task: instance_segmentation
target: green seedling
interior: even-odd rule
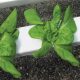
[[[19,78],[21,75],[21,73],[17,70],[13,64],[13,58],[15,57],[16,53],[16,39],[18,38],[19,32],[16,27],[17,19],[17,11],[15,8],[10,15],[8,17],[3,23],[0,27],[0,68],[4,70],[4,71],[9,73],[13,75],[15,78]]]
[[[35,9],[29,9],[24,12],[24,15],[27,22],[32,25],[36,25],[30,29],[29,33],[32,38],[41,39],[42,41],[42,47],[40,49],[33,53],[33,56],[36,58],[42,57],[48,54],[50,50],[54,48],[54,51],[55,49],[57,55],[62,59],[66,61],[67,61],[74,66],[79,66],[80,64],[79,62],[72,53],[72,46],[71,48],[74,38],[74,34],[76,31],[77,30],[76,27],[75,23],[73,19],[72,10],[70,6],[69,5],[64,14],[64,17],[63,17],[60,6],[57,4],[54,9],[53,12],[53,18],[49,21],[42,21],[39,16]]]

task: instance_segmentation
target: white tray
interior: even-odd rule
[[[32,26],[27,26],[19,28],[19,33],[20,31],[19,37],[16,43],[17,45],[17,54],[24,55],[22,54],[27,55],[28,55],[32,53],[32,52],[37,50],[40,49],[42,41],[41,43],[41,40],[32,38],[29,36],[28,31],[35,25]],[[74,44],[76,42],[80,42],[80,17],[77,17],[75,18],[74,19],[77,26],[77,32],[75,34]]]

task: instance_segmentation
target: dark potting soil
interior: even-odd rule
[[[22,77],[19,79],[14,79],[10,74],[3,72],[5,71],[0,70],[0,79],[3,80],[80,80],[80,68],[71,66],[70,64],[62,60],[54,54],[56,53],[54,52],[50,52],[50,53],[49,55],[42,58],[36,59],[31,56],[29,56],[19,57],[14,59],[15,63],[15,65],[20,72],[22,73]],[[76,57],[80,60],[80,46],[74,46],[73,48],[73,52]]]
[[[21,6],[9,7],[2,9],[0,9],[0,26],[2,23],[6,18],[7,16],[8,18],[8,16],[14,8],[17,8],[18,14],[18,18],[17,27],[19,27],[23,26],[28,25],[25,20],[24,15],[24,11],[27,9],[32,8],[36,8],[38,11],[42,19],[43,20],[47,20],[51,19],[53,10],[55,5],[58,3],[60,4],[62,8],[62,12],[66,11],[65,10],[65,7],[66,9],[68,5],[72,5],[71,6],[73,10],[73,14],[76,18],[76,16],[80,16],[80,0],[51,0],[48,2],[43,2],[35,4],[30,4]]]
[[[72,66],[68,63],[62,60],[57,56],[54,54],[56,53],[51,51],[49,55],[42,58],[36,59],[34,58],[30,55],[25,56],[21,57],[18,57],[14,59],[14,63],[18,70],[22,73],[22,77],[20,79],[16,79],[12,77],[9,73],[7,73],[0,69],[0,80],[80,80],[80,68],[74,67]],[[51,2],[43,2],[36,4],[32,4],[20,6],[17,6],[8,8],[0,9],[0,24],[2,24],[2,23],[14,8],[16,7],[18,11],[18,20],[17,27],[28,25],[25,21],[23,14],[24,10],[28,9],[29,8],[36,8],[39,12],[39,13],[42,18],[42,20],[47,20],[51,19],[52,16],[51,16],[53,8],[56,4],[57,3],[59,3],[62,7],[62,11],[64,11],[66,7],[70,4],[72,6],[73,10],[74,17],[79,16],[80,16],[80,1],[78,0],[51,0]],[[77,45],[73,46],[73,52],[76,57],[80,60],[80,45]]]

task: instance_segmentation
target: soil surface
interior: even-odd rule
[[[22,73],[22,77],[19,79],[14,79],[10,74],[6,73],[0,69],[0,80],[80,80],[80,68],[74,67],[70,65],[70,64],[66,62],[61,60],[58,56],[57,56],[54,54],[56,53],[51,51],[49,55],[42,58],[37,59],[32,57],[30,54],[30,56],[28,55],[29,56],[18,57],[14,59],[15,63],[15,65],[20,72]],[[80,16],[80,1],[78,0],[51,0],[51,2],[43,2],[36,4],[32,4],[20,6],[17,6],[8,8],[0,9],[0,24],[2,24],[2,23],[14,8],[16,7],[18,11],[18,20],[17,27],[28,25],[25,21],[23,14],[24,10],[28,9],[29,8],[36,8],[39,12],[39,13],[42,18],[42,20],[47,20],[51,19],[51,17],[52,11],[54,6],[58,3],[62,6],[62,11],[64,11],[67,6],[68,5],[70,4],[72,6],[73,10],[74,17],[76,16]],[[80,45],[74,45],[73,48],[73,53],[80,61]]]

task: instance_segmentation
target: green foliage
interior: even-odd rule
[[[11,33],[15,30],[17,21],[17,10],[15,8],[13,11],[3,23],[0,27],[0,33],[4,33],[6,31]]]
[[[26,10],[25,12],[25,16],[28,23],[30,24],[34,23],[36,26],[33,27],[29,32],[30,36],[33,38],[37,38],[42,40],[42,47],[37,51],[33,53],[33,56],[38,58],[41,57],[42,57],[48,54],[52,47],[53,49],[54,47],[54,51],[55,50],[57,55],[61,57],[61,59],[65,60],[66,61],[67,61],[74,66],[80,66],[80,65],[79,61],[75,58],[73,54],[71,54],[71,46],[72,48],[71,44],[73,43],[74,38],[74,34],[76,31],[77,30],[76,27],[75,23],[73,19],[72,10],[70,6],[69,5],[64,14],[64,18],[62,15],[60,6],[57,4],[54,9],[53,14],[53,18],[49,21],[43,22],[45,24],[41,24],[40,25],[40,21],[42,23],[42,21],[40,19],[36,11],[32,9]],[[36,17],[31,17],[34,15]]]
[[[17,40],[16,39],[18,38],[19,34],[19,30],[17,28],[13,34],[12,32],[13,39]]]
[[[69,62],[74,66],[79,66],[80,63],[79,62],[74,56],[75,55],[72,55],[70,51],[59,45],[55,45],[54,48],[57,53],[61,58],[61,59],[65,60]]]
[[[12,74],[15,78],[18,78],[22,75],[20,73],[14,66],[8,59],[5,59],[5,57],[0,57],[0,66],[3,70]]]
[[[33,53],[33,56],[37,58],[38,57],[42,57],[48,54],[51,48],[51,44],[45,41],[42,46],[39,50]]]
[[[19,32],[16,28],[17,18],[17,11],[15,8],[10,15],[8,17],[3,23],[0,27],[0,68],[1,68],[5,71],[11,74],[16,78],[18,78],[22,75],[21,74],[15,67],[12,62],[13,62],[13,58],[15,57],[16,53],[16,39],[18,38]]]
[[[61,9],[59,5],[56,5],[53,11],[53,19],[52,19],[50,24],[52,25],[50,26],[52,31],[52,32],[56,32],[57,29],[59,25],[59,23],[61,19]],[[57,26],[57,27],[56,28],[56,26]]]
[[[37,25],[33,27],[32,27],[29,32],[29,33],[33,39],[34,38],[41,39],[43,36],[44,31],[43,30],[43,26]]]
[[[43,24],[43,23],[40,18],[36,11],[37,10],[32,9],[28,9],[28,10],[24,12],[25,18],[28,23],[33,24]]]
[[[73,33],[76,32],[77,28],[75,27],[76,25],[73,19],[72,11],[70,7],[69,5],[65,12],[64,18],[62,23],[62,27],[60,28],[67,27],[68,25],[68,27]],[[69,25],[70,25],[71,26],[69,26]]]
[[[0,56],[14,56],[16,52],[16,46],[15,41],[14,41],[12,36],[10,35],[8,34],[10,33],[5,32],[2,36],[1,40],[0,41]]]

